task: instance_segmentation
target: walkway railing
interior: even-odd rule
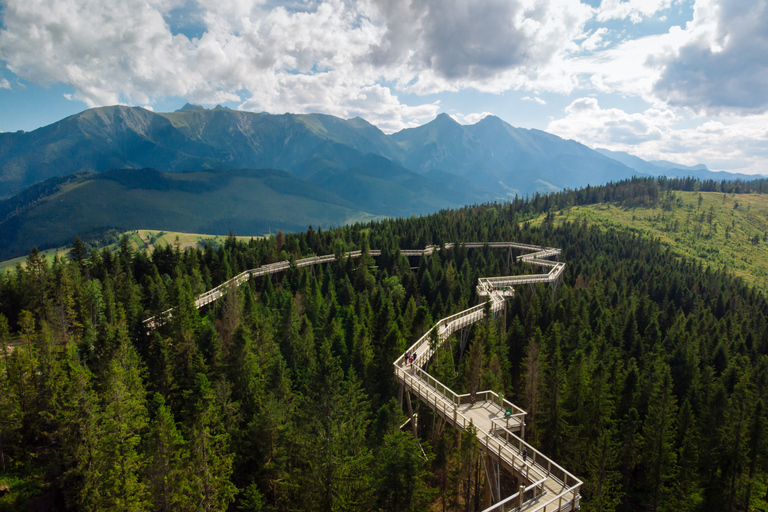
[[[550,283],[556,285],[566,265],[546,258],[560,255],[562,250],[512,242],[469,242],[461,245],[466,248],[502,248],[532,251],[519,257],[519,261],[551,269],[545,274],[483,278],[478,280],[477,291],[478,297],[489,297],[486,302],[441,319],[409,348],[407,353],[416,355],[414,362],[405,361],[405,353],[394,362],[395,378],[458,430],[466,430],[473,424],[478,438],[486,453],[495,457],[531,483],[522,492],[518,492],[488,508],[483,512],[516,510],[529,512],[568,511],[578,508],[580,499],[579,490],[582,482],[513,433],[510,428],[523,427],[527,412],[491,391],[459,395],[429,374],[423,369],[439,347],[443,345],[453,333],[484,318],[487,304],[493,314],[505,309],[507,297],[514,296],[514,286],[523,284]],[[292,265],[287,260],[245,271],[195,298],[195,307],[200,308],[222,298],[227,291],[244,283],[249,279],[287,270]],[[476,401],[495,403],[504,411],[510,411],[504,419],[491,419],[491,431],[484,429],[459,411],[459,407]],[[304,267],[336,261],[335,254],[303,258],[295,261],[296,267]],[[147,329],[153,329],[167,322],[173,314],[173,308],[143,321]],[[441,247],[430,245],[421,250],[401,250],[400,254],[406,256],[430,255]],[[345,258],[358,258],[363,254],[360,250],[344,253]],[[381,250],[371,250],[367,253],[373,257],[380,256]],[[522,450],[527,450],[528,458],[523,461]],[[451,243],[444,246],[448,250],[456,245]]]

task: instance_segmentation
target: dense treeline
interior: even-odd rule
[[[750,181],[721,181],[707,180],[701,181],[691,177],[686,178],[652,177],[643,178],[637,177],[631,179],[603,185],[591,186],[575,190],[567,190],[545,194],[536,194],[531,197],[521,198],[517,197],[510,204],[511,209],[524,217],[580,205],[598,204],[604,202],[618,203],[628,207],[637,206],[656,206],[661,202],[671,200],[673,191],[706,192],[720,192],[729,194],[768,193],[768,179],[757,179]]]
[[[158,248],[152,255],[131,250],[126,240],[119,251],[91,251],[77,243],[71,261],[46,262],[33,250],[27,266],[0,278],[0,338],[4,347],[0,377],[0,483],[7,482],[12,492],[0,501],[8,509],[26,509],[28,501],[70,510],[423,510],[431,506],[446,510],[482,510],[484,477],[478,444],[466,434],[460,445],[454,431],[436,432],[431,412],[421,409],[418,441],[398,427],[403,423],[391,366],[396,356],[440,318],[475,304],[474,286],[478,277],[530,272],[499,251],[458,247],[410,262],[398,250],[456,241],[513,240],[563,248],[567,267],[560,287],[520,288],[506,315],[475,325],[465,354],[455,344],[435,356],[429,372],[458,391],[494,389],[529,410],[527,438],[583,480],[584,510],[745,510],[754,501],[765,503],[767,466],[765,401],[768,390],[768,305],[763,295],[734,278],[679,259],[653,240],[573,223],[520,228],[523,208],[551,209],[534,204],[490,205],[327,231],[315,230],[240,244],[233,237],[217,249]],[[338,259],[335,263],[250,281],[208,309],[195,310],[193,296],[246,269],[277,260],[356,249],[381,248],[380,258]],[[178,305],[169,324],[147,333],[141,319]]]

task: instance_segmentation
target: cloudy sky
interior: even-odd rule
[[[388,132],[422,124],[444,111],[466,125],[491,112],[515,126],[540,129],[596,147],[630,152],[646,159],[665,159],[685,164],[704,163],[714,170],[768,174],[768,0],[298,0],[294,1],[202,0],[1,0],[0,5],[0,131],[31,130],[90,107],[118,104],[138,105],[158,111],[173,111],[188,102],[275,113],[322,112],[346,118],[361,116]]]

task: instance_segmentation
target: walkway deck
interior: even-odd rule
[[[523,440],[525,428],[525,411],[491,391],[477,392],[474,396],[457,394],[427,373],[424,369],[437,349],[448,340],[451,334],[485,318],[486,306],[493,315],[506,307],[506,298],[514,296],[514,285],[542,282],[557,283],[564,269],[564,264],[542,258],[560,255],[559,249],[528,246],[524,249],[536,251],[519,257],[523,262],[551,268],[547,274],[478,279],[477,291],[478,297],[488,297],[485,302],[454,315],[442,319],[407,350],[405,354],[417,354],[414,363],[406,363],[404,355],[394,362],[395,378],[408,393],[412,393],[454,428],[463,431],[473,424],[485,455],[515,475],[526,487],[521,491],[503,499],[498,495],[499,489],[492,495],[496,503],[483,512],[512,510],[536,512],[571,511],[579,508],[581,496],[578,491],[583,483]],[[523,461],[523,450],[528,453]]]
[[[520,261],[550,269],[546,274],[484,278],[478,279],[477,296],[488,299],[483,303],[441,320],[406,351],[417,356],[413,363],[405,363],[404,354],[394,362],[394,377],[403,386],[403,390],[413,394],[438,414],[444,421],[460,431],[474,425],[485,456],[496,462],[525,483],[525,490],[504,498],[498,495],[498,488],[493,496],[494,505],[483,512],[500,511],[541,512],[568,511],[579,509],[580,498],[579,491],[582,482],[549,459],[523,440],[525,429],[525,411],[491,391],[459,395],[429,375],[424,369],[434,353],[452,334],[484,318],[487,305],[493,315],[506,308],[506,298],[514,296],[514,286],[522,284],[550,283],[555,287],[561,276],[565,265],[545,258],[561,255],[560,249],[509,242],[471,242],[461,244],[467,248],[499,248],[531,251],[519,257]],[[220,299],[230,288],[240,286],[251,278],[284,271],[290,268],[290,262],[284,261],[266,265],[241,273],[223,284],[198,296],[194,305],[199,308]],[[335,254],[296,259],[297,268],[332,262],[336,259]],[[144,325],[149,329],[154,329],[168,321],[172,316],[173,308],[145,320]],[[429,255],[441,248],[437,246],[428,246],[421,250],[401,250],[400,254],[407,256]],[[345,253],[349,259],[362,256],[361,250]],[[373,257],[380,256],[380,251],[372,250],[367,253]],[[527,460],[523,460],[522,451],[527,449]],[[451,248],[455,244],[446,244],[444,248]],[[437,341],[433,344],[433,335]]]

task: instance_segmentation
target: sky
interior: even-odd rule
[[[473,124],[490,113],[517,127],[540,129],[587,145],[631,153],[647,160],[663,159],[686,165],[703,163],[713,170],[768,174],[768,0],[297,0],[293,1],[199,0],[1,0],[0,5],[0,131],[30,131],[91,107],[121,104],[140,106],[159,112],[174,111],[187,103],[279,114],[320,112],[346,118],[361,116],[388,133],[425,123],[446,112],[462,124]]]

